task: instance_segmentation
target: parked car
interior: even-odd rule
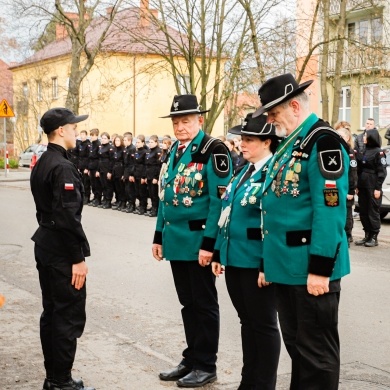
[[[32,159],[34,155],[39,159],[43,152],[47,151],[47,145],[45,144],[32,144],[24,151],[19,155],[19,166],[24,167],[30,167],[32,160]]]
[[[390,211],[390,146],[386,146],[382,148],[386,155],[387,168],[387,175],[385,180],[382,186],[383,195],[382,198],[382,204],[380,208],[380,215],[381,219],[384,219]],[[359,197],[355,196],[355,212],[359,212],[358,198]]]

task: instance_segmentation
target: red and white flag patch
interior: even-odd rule
[[[65,183],[64,188],[66,190],[74,190],[74,184],[72,183]]]
[[[330,180],[326,180],[325,183],[325,188],[336,188],[336,181]]]

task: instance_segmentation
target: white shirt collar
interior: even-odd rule
[[[254,164],[255,168],[255,171],[251,174],[253,175],[259,171],[261,169],[262,169],[265,164],[273,155],[271,152],[270,154],[265,157]]]

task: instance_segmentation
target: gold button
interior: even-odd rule
[[[170,225],[170,222],[166,222],[166,225]]]
[[[167,201],[165,205],[168,206],[169,204]]]
[[[263,214],[266,215],[266,211],[264,210],[263,209]]]
[[[202,225],[202,229],[205,229],[206,226],[204,225]]]
[[[167,184],[167,187],[170,187],[170,184]]]
[[[267,196],[267,192],[264,192],[264,196]]]
[[[307,241],[307,240],[304,236],[301,241],[303,242],[301,243],[306,243]]]
[[[268,234],[268,230],[264,230],[266,231],[263,233]]]

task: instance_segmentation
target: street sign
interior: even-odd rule
[[[6,118],[15,117],[14,113],[11,107],[7,101],[6,99],[3,99],[0,104],[0,117]]]

